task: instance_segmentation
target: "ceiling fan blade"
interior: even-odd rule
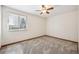
[[[46,11],[47,14],[50,14],[48,13],[50,12]]]
[[[34,10],[37,11],[42,11],[40,10]]]
[[[45,5],[42,5],[42,8],[45,8]]]
[[[44,13],[42,12],[41,12],[40,15]]]
[[[50,8],[46,9],[48,10],[51,10],[55,8],[52,7]]]

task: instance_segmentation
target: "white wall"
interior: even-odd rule
[[[77,11],[78,14],[77,14],[78,26],[78,52],[79,54],[79,5],[78,8],[78,13]]]
[[[53,36],[56,37],[65,39],[73,41],[76,41],[77,43],[77,11],[70,11],[72,12],[68,12],[60,14],[54,16],[50,16],[47,21],[47,35]]]
[[[19,11],[20,10],[16,10],[5,7],[3,7],[3,36],[2,45],[3,45],[15,42],[27,39],[36,37],[40,36],[45,35],[46,30],[45,32],[45,25],[46,27],[45,23],[46,23],[44,18],[38,17],[40,16],[33,15]],[[10,32],[8,30],[8,25],[7,27],[8,20],[9,12],[12,12],[17,14],[26,15],[28,18],[28,29],[26,31],[22,31]]]
[[[79,41],[79,5],[78,8],[78,17],[77,15],[78,21],[78,43]]]
[[[1,4],[0,6],[0,48],[1,46]]]

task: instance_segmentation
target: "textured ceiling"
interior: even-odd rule
[[[41,5],[5,5],[7,6],[11,8],[12,8],[26,12],[36,15],[43,17],[48,17],[52,15],[55,15],[68,12],[72,11],[77,9],[77,6],[75,5],[53,5],[54,9],[52,10],[50,14],[48,14],[40,15],[40,12],[39,11],[35,11],[35,10],[39,10]]]

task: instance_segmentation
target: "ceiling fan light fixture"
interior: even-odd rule
[[[41,11],[44,13],[47,11],[45,10]]]
[[[46,9],[50,8],[51,7],[53,6],[51,5],[45,5]]]
[[[49,14],[51,10],[55,9],[51,6],[53,5],[41,5],[41,9],[38,11],[41,11],[40,15],[41,14]]]

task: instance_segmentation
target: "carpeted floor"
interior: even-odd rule
[[[72,42],[68,41],[55,38],[53,38],[48,36],[45,36],[37,38],[31,40],[27,40],[23,42],[21,42],[14,44],[3,47],[0,49],[0,54],[76,54],[77,52],[77,43]]]

